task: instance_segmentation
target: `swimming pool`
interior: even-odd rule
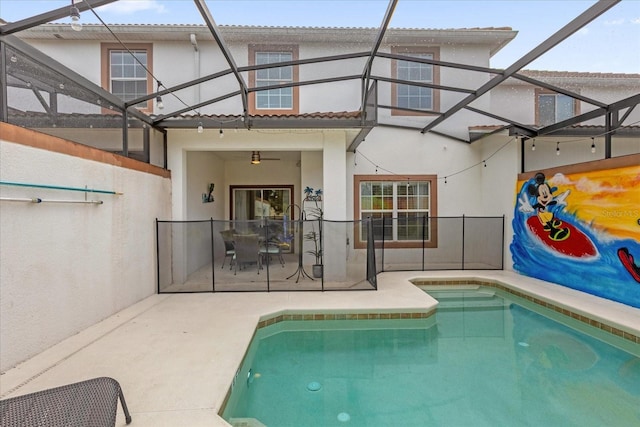
[[[495,289],[476,287],[472,289],[425,290],[440,301],[436,315],[424,319],[396,320],[282,322],[258,330],[236,379],[222,416],[233,425],[281,427],[296,426],[456,426],[625,425],[640,425],[640,349],[615,339],[612,345],[584,333],[585,325],[572,325],[569,318],[565,324],[553,320],[532,304]]]

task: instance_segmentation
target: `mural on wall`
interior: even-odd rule
[[[564,175],[560,172],[550,177],[541,172],[526,181],[519,181],[513,224],[514,234],[511,250],[515,270],[525,275],[562,285],[629,305],[640,308],[640,165],[614,169]]]

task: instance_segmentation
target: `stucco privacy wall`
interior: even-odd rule
[[[90,200],[102,200],[104,204],[0,202],[0,371],[4,371],[109,316],[153,294],[156,288],[155,239],[155,218],[171,218],[171,183],[168,171],[140,162],[4,123],[0,123],[0,179],[4,182],[12,182],[108,190],[124,193],[119,195],[93,193],[86,196]],[[2,198],[39,198],[49,200],[85,200],[85,192],[52,190],[1,185],[0,192]]]

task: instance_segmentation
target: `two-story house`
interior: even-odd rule
[[[113,225],[122,241],[141,240],[145,243],[113,244],[109,226],[95,231],[90,218],[75,213],[73,222],[55,214],[56,226],[63,236],[91,235],[107,241],[104,248],[113,260],[103,273],[129,281],[133,277],[145,284],[144,290],[129,291],[113,305],[119,309],[155,291],[156,267],[154,259],[139,260],[139,254],[154,255],[152,220],[248,220],[300,215],[287,207],[304,204],[305,189],[321,190],[324,219],[344,222],[369,218],[401,218],[477,216],[505,217],[504,242],[497,248],[507,270],[515,267],[508,250],[514,238],[514,197],[524,177],[518,175],[574,164],[611,160],[640,154],[639,113],[640,74],[602,74],[491,68],[491,58],[518,35],[513,28],[471,28],[447,29],[218,26],[201,25],[85,25],[79,33],[66,24],[2,25],[3,88],[2,121],[111,153],[120,153],[159,168],[171,181],[151,182],[108,173],[95,173],[88,164],[78,168],[57,157],[40,156],[6,141],[4,159],[12,158],[11,166],[3,167],[2,181],[50,182],[52,177],[70,182],[82,180],[126,188],[139,200],[102,221]],[[386,262],[402,262],[423,237],[395,220],[383,232],[388,247],[397,250],[387,255]],[[325,257],[336,265],[352,261],[344,254],[365,247],[358,235],[337,241]],[[27,266],[20,255],[3,251],[3,265]],[[145,266],[142,273],[124,266],[130,258]],[[50,265],[64,263],[64,254],[52,254]],[[143,239],[133,239],[137,226],[146,231]],[[14,221],[34,219],[12,211]],[[54,149],[55,143],[41,143],[38,149]],[[98,317],[115,308],[100,306]],[[19,274],[7,271],[7,278],[15,280]],[[20,226],[30,235],[30,222]],[[52,339],[58,339],[74,331],[64,331]],[[71,242],[69,251],[83,251]],[[141,220],[134,227],[128,218]]]

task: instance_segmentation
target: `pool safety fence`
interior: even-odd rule
[[[436,217],[418,216],[402,218],[383,217],[372,220],[378,272],[389,271],[475,270],[503,270],[505,239],[505,217],[483,217],[463,215],[459,217]]]
[[[394,218],[367,219],[352,221],[335,221],[315,219],[289,220],[280,218],[236,221],[215,220],[183,221],[168,221],[156,220],[158,293],[239,292],[377,290],[377,273],[384,271],[404,271],[438,269],[502,269],[503,234],[504,218],[424,218],[411,220]]]

